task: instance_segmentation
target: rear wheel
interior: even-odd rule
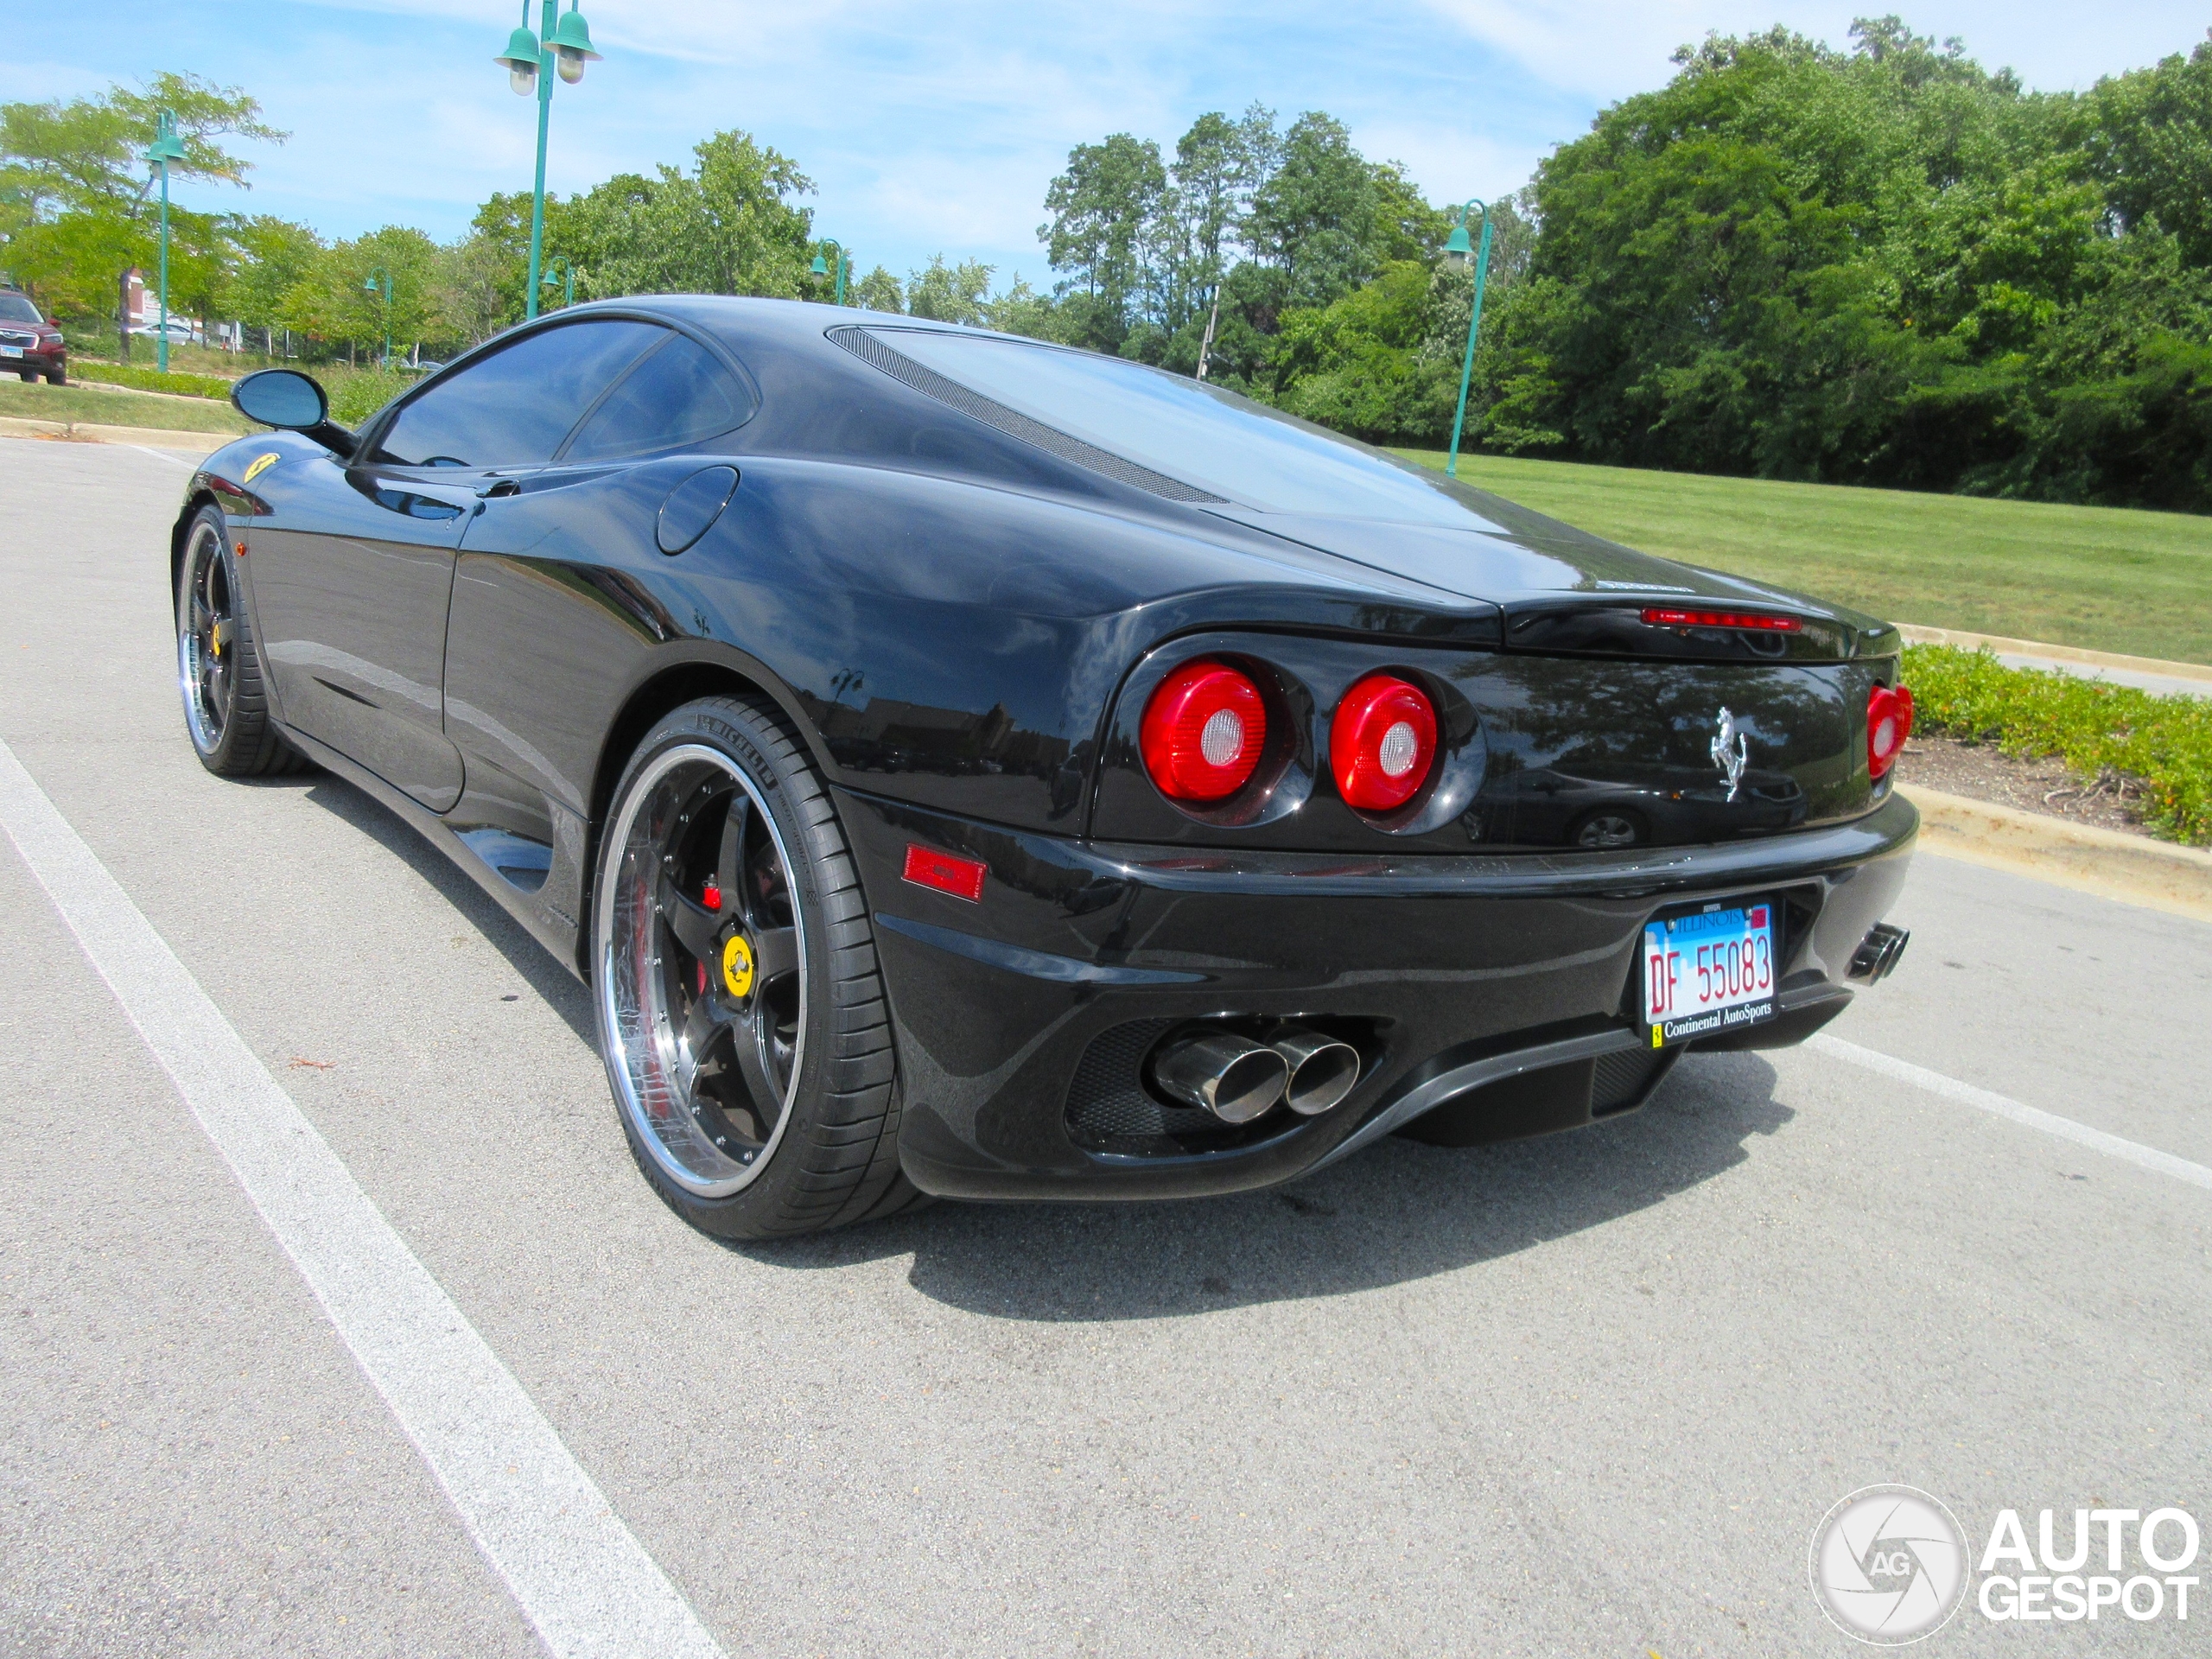
[[[238,563],[221,513],[212,506],[201,509],[190,525],[175,599],[179,686],[188,733],[202,764],[219,775],[238,777],[279,773],[304,767],[306,761],[283,741],[268,714],[264,678],[246,608]]]
[[[1648,832],[1639,815],[1632,811],[1618,809],[1601,809],[1586,815],[1576,822],[1569,835],[1570,843],[1584,849],[1613,849],[1637,845],[1648,840]]]
[[[919,1200],[899,1169],[897,1085],[888,1020],[867,912],[835,810],[800,745],[766,704],[717,697],[686,704],[653,728],[630,761],[614,794],[594,888],[592,979],[600,1045],[632,1156],[662,1198],[694,1226],[724,1237],[754,1238],[798,1234],[895,1212]]]

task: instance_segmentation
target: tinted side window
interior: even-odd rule
[[[621,320],[582,321],[541,331],[461,371],[406,404],[380,441],[376,459],[404,465],[492,467],[547,462],[582,413],[621,372],[667,331],[655,325]]]
[[[753,403],[744,389],[708,351],[690,338],[677,334],[633,368],[577,433],[563,458],[569,461],[607,459],[672,447],[730,429],[750,415]]]

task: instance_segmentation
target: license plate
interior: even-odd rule
[[[1767,902],[1651,921],[1644,927],[1643,1011],[1652,1047],[1768,1020],[1777,1016],[1775,908]]]
[[[0,346],[0,359],[21,359],[24,353],[24,348],[15,346]]]

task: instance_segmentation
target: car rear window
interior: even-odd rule
[[[1262,511],[1326,514],[1467,527],[1469,512],[1418,474],[1327,431],[1205,383],[1102,354],[988,335],[907,329],[870,330],[882,344],[957,383],[1040,423],[1165,475]]]
[[[750,397],[708,350],[687,336],[675,335],[635,365],[586,419],[561,455],[567,462],[606,460],[674,447],[728,430],[741,423],[753,412]]]

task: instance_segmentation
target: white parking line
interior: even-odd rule
[[[180,456],[147,446],[125,442],[117,446],[130,448],[140,453],[156,457],[191,470],[195,468],[195,464]]]
[[[648,1655],[721,1659],[721,1649],[509,1372],[381,1215],[339,1159],[3,741],[0,745],[0,824],[312,1291],[549,1649],[562,1659]]]
[[[2212,1191],[2212,1168],[2095,1128],[1960,1081],[1945,1075],[1822,1033],[1808,1039],[1806,1046],[1892,1077],[1945,1098],[1967,1104],[2142,1167]]]

